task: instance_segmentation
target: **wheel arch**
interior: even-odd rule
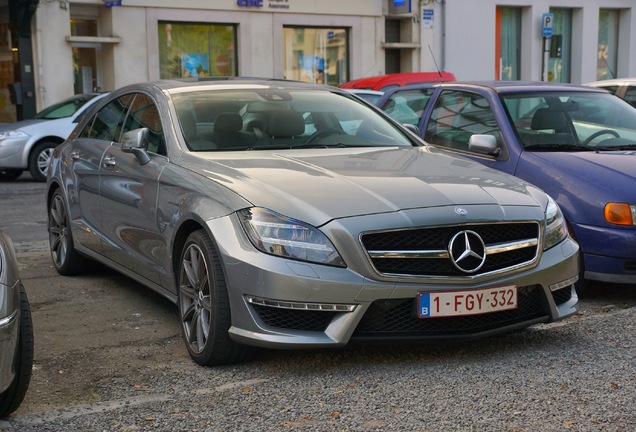
[[[178,288],[178,277],[181,255],[184,246],[190,234],[201,229],[205,229],[205,225],[194,219],[188,219],[179,226],[175,234],[172,249],[172,269],[175,288]]]

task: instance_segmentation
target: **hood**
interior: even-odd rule
[[[619,196],[625,196],[626,189],[625,185],[633,184],[636,179],[636,151],[602,151],[598,152],[567,152],[532,152],[533,156],[540,160],[542,165],[550,165],[564,176],[572,178],[581,179],[577,184],[589,184],[606,190]]]
[[[183,165],[226,185],[254,205],[269,208],[291,217],[300,219],[318,226],[332,219],[420,208],[459,205],[540,206],[536,198],[546,196],[526,182],[477,163],[422,147],[405,149],[383,148],[288,150],[275,152],[257,151],[191,154]]]
[[[11,130],[23,130],[28,127],[32,125],[38,124],[43,122],[50,121],[45,119],[27,119],[29,120],[24,120],[12,123],[0,125],[0,132]]]

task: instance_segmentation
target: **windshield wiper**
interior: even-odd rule
[[[596,149],[590,147],[573,144],[535,144],[531,145],[527,145],[523,148],[526,150],[534,150],[543,151],[541,150],[550,151],[593,151]]]
[[[364,144],[348,144],[340,143],[328,144],[310,143],[308,144],[292,145],[289,147],[290,149],[317,148],[338,148],[359,147],[366,147],[370,145]]]
[[[614,146],[600,146],[594,147],[594,150],[599,151],[612,151],[631,150],[635,150],[636,148],[636,143],[632,144],[625,144]]]

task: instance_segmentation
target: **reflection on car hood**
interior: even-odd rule
[[[224,184],[255,205],[270,208],[292,217],[298,217],[316,226],[335,218],[397,211],[407,209],[453,205],[512,205],[537,206],[537,189],[520,180],[471,161],[435,152],[427,148],[395,149],[326,149],[268,152],[256,151],[217,153],[197,153],[186,165]]]

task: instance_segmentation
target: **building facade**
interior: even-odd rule
[[[36,0],[30,29],[32,61],[16,56],[11,41],[0,48],[0,81],[0,99],[14,101],[7,89],[8,84],[32,79],[34,104],[38,110],[76,93],[98,90],[111,90],[133,82],[175,77],[236,75],[295,79],[337,85],[351,79],[384,73],[444,70],[452,72],[461,80],[512,79],[582,83],[604,78],[636,76],[636,0],[418,0],[58,0]],[[0,102],[0,121],[9,121],[21,112],[13,104]],[[20,0],[0,0],[10,4]],[[12,30],[10,13],[9,24],[4,27]]]

